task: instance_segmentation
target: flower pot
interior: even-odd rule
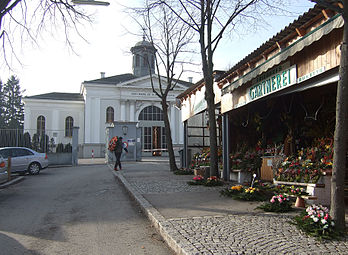
[[[295,207],[304,208],[305,208],[305,201],[302,197],[298,197],[296,198]]]

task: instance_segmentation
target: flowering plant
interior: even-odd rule
[[[118,137],[116,136],[114,137],[110,140],[108,145],[108,149],[112,152],[115,150],[117,139],[118,141]]]
[[[223,183],[220,179],[215,176],[210,176],[212,177],[207,178],[206,182],[203,184],[206,186],[219,186],[223,185]]]
[[[231,197],[234,195],[238,194],[244,191],[244,187],[241,185],[234,185],[236,186],[232,186],[229,188],[224,189],[220,191],[220,193],[222,196],[226,196]]]
[[[333,140],[329,138],[324,138],[315,140],[313,147],[305,148],[299,151],[297,157],[291,157],[287,158],[283,161],[278,169],[276,169],[275,175],[275,179],[279,181],[301,182],[302,181],[308,183],[317,183],[320,178],[323,174],[323,170],[327,170],[332,168],[333,150]]]
[[[200,175],[197,175],[193,177],[193,180],[188,182],[189,185],[203,185],[205,182],[204,177]]]
[[[237,193],[238,194],[232,196],[233,198],[238,200],[253,201],[264,201],[268,198],[267,197],[259,188],[252,187],[248,187],[243,190],[243,192]]]
[[[306,195],[308,195],[308,193],[307,193],[305,188],[292,186],[288,188],[288,192],[286,193],[290,193],[288,194],[293,195],[299,197]]]
[[[203,181],[204,179],[204,177],[200,175],[196,175],[198,176],[194,176],[193,179],[193,180],[198,181]]]
[[[210,148],[206,148],[201,151],[202,152],[196,153],[194,154],[190,167],[190,168],[194,169],[194,168],[202,166],[206,166],[210,165]]]
[[[278,195],[274,195],[270,200],[270,201],[258,207],[259,208],[265,210],[263,211],[272,212],[278,212],[278,213],[291,211],[292,209],[291,203],[289,198],[287,195],[279,194]]]
[[[294,222],[298,227],[300,229],[307,233],[308,235],[316,237],[320,240],[323,239],[336,239],[340,236],[335,230],[335,226],[334,222],[329,214],[329,209],[321,205],[314,205],[316,204],[310,206],[298,216],[294,217]]]
[[[261,166],[262,162],[261,155],[261,151],[255,150],[242,150],[242,151],[234,153],[235,154],[230,154],[230,159],[231,169],[240,169],[244,171],[253,172],[257,171]]]

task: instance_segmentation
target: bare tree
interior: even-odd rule
[[[341,13],[344,20],[343,39],[341,46],[341,55],[339,71],[339,77],[336,100],[336,123],[334,137],[334,150],[331,185],[331,205],[330,212],[336,223],[336,227],[340,230],[345,230],[345,207],[344,192],[346,168],[347,144],[348,116],[348,104],[347,100],[348,96],[348,75],[347,71],[348,63],[347,49],[348,37],[348,28],[347,24],[348,20],[348,0],[335,1],[325,0],[310,0],[313,2],[331,9],[339,13]]]
[[[210,158],[211,163],[210,172],[210,176],[218,176],[218,158],[217,135],[217,130],[215,108],[215,96],[213,88],[214,80],[213,74],[214,70],[214,64],[213,57],[223,36],[230,32],[238,23],[253,20],[257,20],[257,16],[261,17],[262,10],[258,9],[263,7],[268,8],[272,7],[267,0],[235,0],[231,1],[213,0],[180,0],[176,1],[156,1],[153,5],[160,4],[165,5],[180,18],[180,20],[190,26],[193,31],[199,36],[199,40],[203,74],[206,91],[205,92],[205,99],[207,102],[207,108],[209,120]],[[275,0],[272,4],[276,5]]]
[[[1,51],[4,60],[7,66],[11,68],[11,64],[8,60],[13,57],[20,61],[17,57],[16,52],[19,45],[18,42],[25,43],[31,42],[37,45],[37,39],[42,31],[48,27],[55,29],[61,27],[65,34],[65,41],[72,50],[73,48],[70,39],[70,31],[76,33],[83,38],[79,31],[78,26],[81,21],[90,21],[89,15],[86,14],[83,10],[72,4],[70,0],[34,0],[30,1],[22,0],[2,0],[0,3],[0,39],[2,44]]]
[[[156,49],[155,58],[156,76],[150,73],[152,90],[160,99],[163,112],[163,116],[168,149],[170,168],[171,172],[178,170],[175,160],[170,123],[168,115],[168,107],[169,107],[167,99],[170,92],[174,90],[177,85],[180,81],[180,78],[184,71],[183,66],[184,64],[188,64],[183,56],[183,54],[188,52],[193,35],[187,24],[179,22],[179,18],[175,15],[164,5],[155,6],[157,7],[147,5],[146,7],[138,12],[143,18],[144,22],[142,26],[147,39],[153,44]],[[161,76],[162,69],[166,76]],[[149,61],[148,65],[150,69],[151,64]],[[154,83],[158,80],[158,84]],[[174,108],[171,109],[173,112]]]

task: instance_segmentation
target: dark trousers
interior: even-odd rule
[[[119,166],[120,169],[122,169],[121,165],[121,161],[120,160],[122,152],[115,152],[116,159],[115,168],[114,166],[115,169]]]

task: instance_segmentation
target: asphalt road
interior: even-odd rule
[[[24,181],[4,189],[0,190],[0,254],[8,255],[25,254],[62,254],[81,255],[91,254],[95,255],[124,254],[174,254],[163,242],[160,236],[150,224],[137,206],[129,197],[124,189],[105,165],[87,166],[52,168],[44,170],[37,176],[26,176]]]

